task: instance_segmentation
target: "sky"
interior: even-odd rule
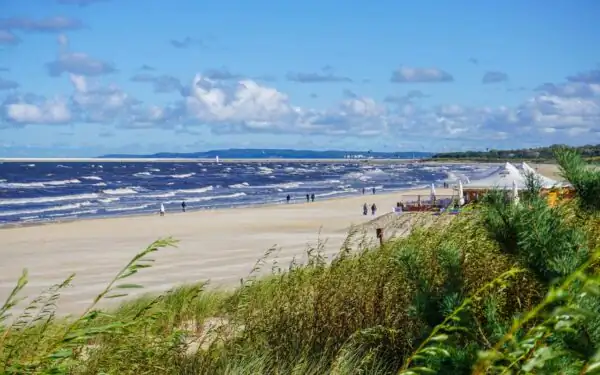
[[[600,143],[600,4],[597,0],[566,1],[518,0],[321,1],[229,0],[213,1],[185,0],[0,0],[0,157],[93,156],[109,153],[191,152],[222,148],[277,148],[399,151],[444,151],[472,149],[534,147],[559,143],[572,145]]]

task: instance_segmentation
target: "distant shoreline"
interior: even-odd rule
[[[216,159],[211,158],[133,158],[0,158],[0,163],[69,163],[91,162],[115,163],[132,162],[177,163],[216,163]],[[400,162],[405,163],[420,162],[425,159],[357,159],[335,158],[325,158],[323,159],[307,158],[232,158],[228,159],[222,158],[218,163],[234,163],[247,162],[251,163],[270,162],[312,163],[347,163],[351,162],[360,163],[383,163]]]

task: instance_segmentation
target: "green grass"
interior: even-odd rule
[[[127,264],[79,318],[59,319],[53,314],[62,289],[71,282],[72,276],[39,297],[21,317],[6,318],[9,311],[16,311],[16,299],[26,282],[26,275],[16,284],[15,293],[0,310],[0,374],[427,374],[599,374],[600,360],[600,220],[596,193],[600,180],[595,172],[583,171],[584,163],[577,154],[561,150],[556,157],[578,194],[576,199],[551,208],[538,198],[534,180],[518,206],[506,202],[499,192],[491,192],[479,205],[451,220],[440,219],[435,226],[418,226],[406,237],[389,240],[383,247],[369,247],[360,241],[349,241],[331,263],[324,258],[320,247],[307,250],[308,263],[275,266],[270,276],[256,277],[272,253],[259,260],[252,274],[238,288],[227,292],[207,289],[203,283],[179,287],[164,294],[127,299],[116,309],[102,312],[95,307],[103,298],[122,298],[131,290],[142,286],[127,283],[128,277],[152,265],[151,254],[157,251],[177,251],[171,239],[158,240]]]

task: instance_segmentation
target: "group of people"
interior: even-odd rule
[[[164,216],[165,214],[165,208],[163,203],[160,204],[159,214],[160,216]],[[183,200],[181,204],[182,210],[182,212],[186,212],[187,203],[184,201]]]
[[[377,209],[377,207],[375,203],[373,203],[370,208],[371,208],[371,213],[373,217],[376,213]],[[367,203],[364,203],[363,208],[363,215],[368,215],[368,208],[369,210]]]
[[[376,191],[376,189],[377,188],[373,187],[371,189],[373,195],[375,195]],[[363,186],[362,190],[362,194],[364,195],[366,191],[366,190]]]
[[[315,202],[315,193],[309,194],[308,192],[306,195],[306,203]],[[165,216],[165,206],[161,202],[159,212],[160,216]],[[181,206],[182,212],[186,212],[187,205],[185,201],[182,201]],[[371,206],[372,215],[375,215],[377,208],[374,202]],[[368,214],[368,207],[365,202],[363,209],[363,214],[366,215]],[[289,204],[292,198],[290,194],[287,194],[286,198],[286,202]],[[372,194],[376,194],[376,187],[371,188]],[[362,194],[364,195],[367,189],[362,188]]]
[[[315,200],[315,195],[314,193],[310,194],[307,193],[306,196],[306,201],[307,203],[316,201]],[[291,199],[291,195],[289,193],[286,197],[286,202],[289,203],[290,203]]]

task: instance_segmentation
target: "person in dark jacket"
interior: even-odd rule
[[[376,204],[374,202],[371,207],[372,215],[374,216],[376,214],[377,208]]]
[[[186,212],[186,209],[187,205],[185,201],[182,201],[181,205],[182,209],[182,212]]]
[[[368,213],[368,208],[367,203],[364,203],[363,208],[363,215],[365,215],[365,217]]]
[[[286,198],[287,203],[289,204],[291,199],[291,196],[288,194]]]
[[[315,194],[313,194],[315,193],[311,194],[311,201],[314,202],[315,198]]]

